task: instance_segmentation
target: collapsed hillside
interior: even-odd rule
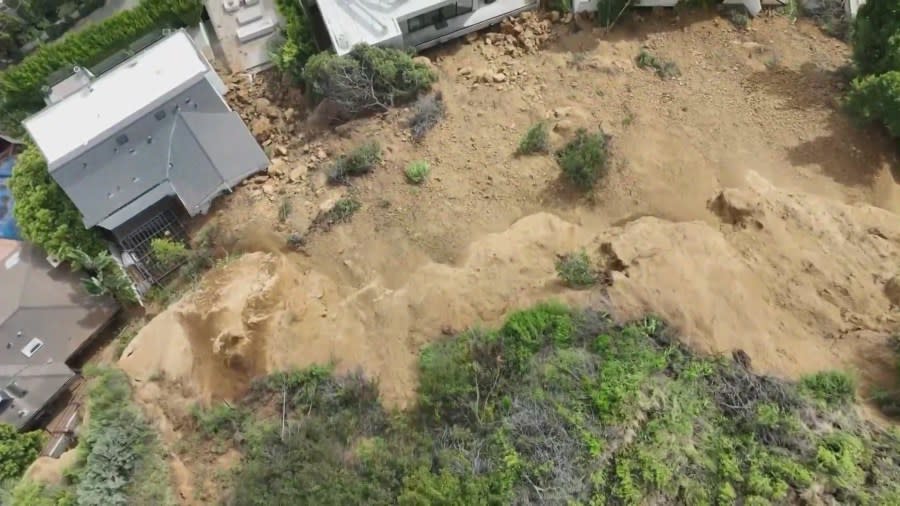
[[[559,305],[544,305],[512,314],[499,330],[471,331],[427,347],[420,360],[421,384],[415,409],[393,416],[378,403],[378,384],[357,373],[334,377],[326,367],[278,373],[254,382],[247,396],[234,406],[221,405],[196,413],[194,427],[201,436],[239,450],[243,460],[234,468],[229,501],[241,505],[294,504],[760,504],[893,504],[900,500],[900,432],[886,432],[859,419],[854,411],[852,385],[840,374],[821,374],[807,378],[798,385],[749,372],[744,355],[735,354],[737,362],[696,357],[659,320],[645,319],[620,327],[602,313],[573,311]]]
[[[791,376],[832,368],[856,368],[867,383],[887,383],[894,371],[890,356],[876,353],[900,319],[885,291],[900,262],[900,223],[894,214],[869,206],[852,206],[819,197],[779,190],[753,173],[743,189],[727,189],[711,197],[710,206],[722,221],[718,226],[697,221],[676,223],[652,217],[639,218],[620,226],[594,231],[542,212],[519,220],[508,231],[475,241],[459,265],[430,262],[411,272],[404,285],[391,288],[377,278],[362,287],[343,286],[315,267],[315,261],[296,254],[254,252],[246,254],[208,275],[196,290],[168,308],[144,327],[126,350],[120,364],[131,376],[145,380],[159,374],[178,382],[203,399],[240,397],[254,376],[292,367],[335,362],[341,372],[359,367],[380,382],[383,397],[392,405],[407,403],[415,388],[415,363],[421,346],[443,331],[497,323],[510,309],[553,298],[574,302],[602,303],[628,319],[652,310],[682,331],[686,344],[707,353],[727,353],[742,349],[760,371]],[[559,254],[584,248],[605,270],[609,285],[603,294],[567,290],[555,277],[554,262]]]

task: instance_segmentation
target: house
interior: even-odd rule
[[[307,9],[320,15],[335,50],[340,55],[350,51],[354,45],[361,43],[381,46],[427,48],[462,36],[500,22],[506,17],[537,8],[539,4],[538,0],[325,0],[306,0]]]
[[[156,236],[181,236],[181,218],[207,212],[214,198],[268,165],[267,157],[236,112],[232,111],[224,99],[225,85],[185,31],[173,32],[139,50],[136,54],[104,69],[101,75],[79,68],[49,91],[47,107],[22,122],[47,161],[50,175],[62,188],[81,213],[85,228],[101,228],[118,246],[129,272],[138,282],[155,282],[165,275],[149,258],[149,241]]]
[[[0,422],[10,424],[20,429],[28,429],[35,426],[49,405],[62,394],[78,375],[66,364],[89,344],[112,320],[119,307],[111,299],[88,296],[81,287],[78,275],[63,267],[53,267],[39,250],[24,243],[16,243],[10,249],[11,241],[4,241],[5,254],[0,256],[0,332]]]

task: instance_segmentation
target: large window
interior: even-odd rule
[[[443,28],[448,20],[460,15],[468,13],[472,11],[472,2],[469,0],[464,0],[459,2],[441,7],[437,9],[418,15],[407,20],[407,33],[411,33],[428,27],[433,25],[439,28]]]

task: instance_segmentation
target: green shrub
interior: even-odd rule
[[[15,133],[23,132],[18,123],[28,115],[44,108],[42,88],[46,85],[49,76],[60,69],[77,65],[89,67],[98,63],[139,38],[158,28],[192,26],[199,22],[203,6],[199,0],[143,0],[136,8],[115,15],[102,22],[68,34],[59,40],[41,47],[18,64],[0,73],[0,128]]]
[[[98,232],[85,229],[79,211],[64,192],[48,174],[47,165],[38,149],[33,145],[29,145],[17,158],[9,184],[11,192],[16,204],[13,209],[13,213],[23,238],[52,254],[61,255],[66,250],[73,249],[82,251],[92,256],[106,250]]]
[[[680,76],[680,70],[675,62],[658,57],[646,50],[642,48],[636,58],[637,66],[643,69],[648,68],[654,69],[659,78],[666,79]]]
[[[597,280],[597,275],[586,252],[580,251],[567,254],[557,260],[556,265],[556,271],[559,277],[564,281],[567,286],[574,288],[583,288],[593,285]]]
[[[595,21],[602,27],[608,30],[611,29],[624,13],[632,4],[632,0],[597,0],[597,9],[595,15]]]
[[[862,75],[877,75],[892,71],[900,71],[900,0],[880,0],[872,2],[867,2],[859,8],[854,23],[851,40],[853,48],[853,55],[857,68]]]
[[[167,237],[159,237],[151,239],[150,248],[152,257],[163,266],[170,267],[180,264],[186,259],[189,253],[184,244],[180,241]]]
[[[350,177],[358,176],[371,172],[381,159],[381,148],[377,141],[371,140],[355,148],[348,153],[340,156],[332,163],[328,170],[328,178],[331,183],[346,183]]]
[[[408,53],[397,49],[357,45],[348,54],[341,56],[326,52],[320,53],[309,59],[303,71],[303,78],[307,86],[307,91],[316,102],[328,99],[339,108],[344,119],[373,111],[384,111],[399,103],[413,99],[422,91],[427,90],[436,79],[436,75],[426,66],[414,61]]]
[[[283,21],[281,39],[271,53],[271,59],[276,68],[297,83],[302,82],[303,70],[307,62],[317,51],[317,47],[311,26],[301,2],[297,0],[276,0],[276,7]]]
[[[62,488],[44,484],[39,482],[28,480],[21,480],[14,487],[7,498],[5,498],[0,495],[0,499],[5,499],[3,503],[12,506],[75,506],[75,497],[71,491]]]
[[[206,409],[196,404],[192,409],[191,414],[200,431],[205,435],[209,437],[216,436],[228,436],[232,435],[239,430],[243,421],[247,414],[243,411],[235,408],[223,402]]]
[[[521,140],[516,153],[520,155],[526,155],[536,153],[544,153],[549,152],[550,147],[549,136],[549,132],[545,122],[539,122],[531,125]]]
[[[882,122],[893,136],[900,137],[900,70],[896,70],[877,75],[871,75],[859,78],[853,81],[846,103],[847,107],[856,117],[865,122]],[[900,40],[900,33],[898,33],[897,39]]]
[[[77,504],[91,506],[96,505],[163,504],[169,501],[167,472],[157,439],[146,420],[137,408],[131,404],[131,390],[126,375],[119,369],[91,367],[85,370],[87,376],[92,379],[88,394],[89,419],[79,443],[79,467],[75,470]]]
[[[337,224],[349,221],[353,214],[360,209],[362,205],[359,201],[352,197],[348,197],[337,200],[333,207],[325,211],[319,213],[313,221],[313,226],[325,231],[329,230],[333,226]]]
[[[0,423],[0,480],[4,481],[19,478],[29,465],[39,456],[44,440],[43,434],[39,431],[20,433],[14,426],[4,423]]]
[[[406,177],[409,182],[415,184],[420,184],[425,181],[426,178],[430,172],[430,168],[427,162],[422,160],[418,160],[410,163],[405,170]]]
[[[576,131],[575,138],[560,150],[556,154],[557,161],[564,174],[573,184],[582,189],[588,189],[594,186],[597,180],[606,175],[607,167],[607,136],[601,131],[590,135],[584,128]]]
[[[131,281],[120,264],[114,260],[108,252],[104,251],[97,255],[91,256],[79,250],[70,249],[61,254],[61,258],[70,262],[74,268],[83,271],[87,276],[81,279],[83,286],[90,295],[99,297],[110,296],[122,303],[133,303],[137,301],[137,296]]]
[[[856,382],[853,377],[846,373],[838,371],[825,371],[802,377],[799,383],[800,391],[815,399],[825,402],[827,404],[839,404],[852,403],[855,397]]]

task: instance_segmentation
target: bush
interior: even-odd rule
[[[158,237],[151,240],[150,247],[152,257],[163,266],[170,267],[177,265],[183,262],[189,254],[185,246],[182,242],[166,237]]]
[[[317,51],[315,40],[309,21],[300,1],[294,0],[276,0],[276,7],[284,22],[282,28],[282,38],[277,45],[271,52],[271,59],[276,68],[297,83],[302,82],[303,70],[307,62]]]
[[[409,126],[413,140],[417,142],[421,141],[430,130],[444,117],[445,111],[445,107],[442,94],[440,92],[419,98],[413,106],[413,114],[409,121]]]
[[[676,77],[680,75],[680,70],[675,62],[658,57],[649,52],[645,49],[641,49],[636,59],[637,66],[641,68],[652,68],[660,78],[665,79]]]
[[[14,426],[4,423],[0,423],[0,481],[18,479],[32,462],[39,456],[43,443],[43,434],[39,431],[20,433]]]
[[[900,70],[900,0],[879,0],[871,2],[867,2],[860,7],[855,20],[851,38],[854,60],[859,71],[863,75],[876,75]]]
[[[516,153],[520,155],[526,155],[536,153],[544,153],[549,152],[550,147],[549,136],[549,131],[545,122],[539,122],[531,125],[521,140]]]
[[[105,251],[93,256],[89,255],[81,250],[67,249],[60,255],[62,259],[69,261],[75,269],[83,271],[87,276],[82,281],[84,288],[92,296],[110,296],[123,303],[132,303],[138,301],[131,281],[120,265]]]
[[[381,148],[377,141],[372,140],[365,143],[355,148],[348,153],[340,156],[333,162],[328,170],[328,180],[332,183],[344,183],[348,182],[350,177],[363,175],[373,170],[376,164],[380,162],[381,158]]]
[[[607,168],[607,136],[601,131],[590,135],[585,129],[578,129],[575,138],[556,153],[557,162],[566,177],[579,188],[586,189],[593,187],[598,180],[606,174]]]
[[[428,163],[424,161],[421,160],[410,163],[405,170],[405,174],[408,181],[414,184],[420,184],[424,182],[430,171]]]
[[[900,70],[877,75],[871,75],[854,80],[846,102],[847,107],[856,117],[865,122],[882,122],[894,137],[900,137]],[[897,39],[900,40],[900,32]]]
[[[596,273],[586,252],[582,251],[567,254],[557,260],[555,267],[558,275],[569,287],[576,288],[582,288],[590,286],[597,282],[597,278]]]
[[[223,402],[213,406],[208,409],[204,409],[197,405],[192,408],[191,413],[195,422],[202,433],[207,436],[228,436],[232,435],[239,430],[243,421],[247,414],[241,410],[235,408]]]
[[[854,61],[860,74],[853,82],[846,104],[849,110],[864,122],[882,121],[893,136],[900,137],[900,0],[883,0],[866,3],[859,8],[852,32],[852,38]]]
[[[199,0],[143,0],[135,9],[124,11],[101,22],[70,33],[61,39],[39,48],[20,63],[0,73],[0,128],[15,133],[23,132],[18,123],[28,115],[44,108],[42,88],[46,85],[49,76],[60,69],[77,65],[89,67],[98,63],[154,29],[195,25],[199,22],[203,6]]]
[[[106,250],[98,233],[85,229],[80,213],[65,193],[50,176],[47,170],[47,165],[41,154],[34,145],[30,145],[18,156],[9,185],[15,203],[13,213],[23,238],[52,254],[60,255],[66,250],[73,249],[82,251],[92,256]]]
[[[327,99],[336,105],[344,119],[373,111],[384,111],[401,102],[413,99],[418,93],[427,89],[436,79],[436,75],[426,66],[414,61],[408,53],[397,49],[357,45],[348,54],[341,56],[325,52],[316,55],[309,59],[303,71],[303,78],[307,86],[307,91],[316,102]]]
[[[339,199],[332,208],[317,215],[313,222],[313,226],[325,231],[329,230],[333,226],[337,224],[349,221],[352,215],[361,208],[361,203],[353,197],[349,197]]]
[[[844,372],[834,371],[825,371],[802,377],[799,383],[800,390],[813,398],[824,402],[827,404],[842,404],[851,403],[855,398],[856,382],[853,377]]]
[[[90,368],[85,371],[91,382],[88,394],[88,406],[90,417],[79,446],[79,466],[75,471],[77,504],[86,506],[142,504],[165,504],[168,491],[165,463],[160,454],[159,443],[143,415],[131,403],[131,390],[126,376],[121,370],[109,368]]]

